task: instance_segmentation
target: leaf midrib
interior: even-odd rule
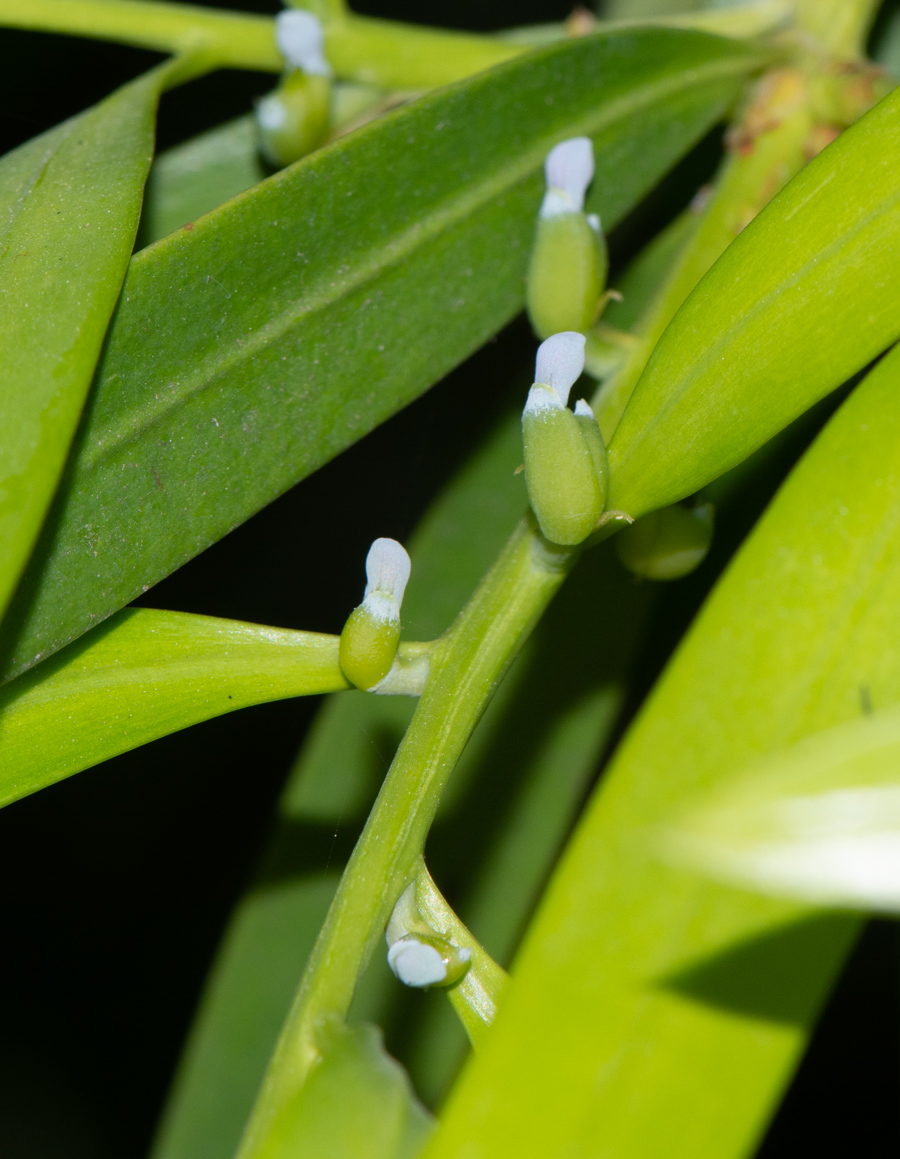
[[[375,250],[371,260],[360,263],[355,273],[344,279],[339,290],[335,289],[334,274],[323,271],[314,287],[298,302],[292,304],[259,329],[232,343],[228,356],[207,354],[190,374],[180,380],[181,390],[161,405],[157,399],[120,417],[103,431],[81,459],[81,474],[93,470],[156,427],[164,423],[170,414],[202,390],[290,330],[303,316],[323,312],[351,293],[371,283],[464,218],[535,173],[540,167],[547,152],[560,134],[546,134],[516,160],[501,168],[494,176],[446,200],[444,207],[430,213],[426,223],[415,223]],[[680,92],[698,87],[702,83],[745,73],[750,63],[746,56],[735,56],[663,78],[639,92],[615,99],[597,115],[588,115],[572,123],[567,132],[571,135],[593,135],[619,120]],[[152,409],[153,417],[144,423],[134,417]]]

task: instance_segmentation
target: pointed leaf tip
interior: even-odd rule
[[[583,334],[573,331],[566,331],[552,336],[542,343],[538,349],[536,360],[535,383],[550,386],[559,396],[563,405],[567,403],[570,390],[584,369],[585,338]]]

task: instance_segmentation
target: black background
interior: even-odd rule
[[[0,812],[0,1157],[10,1159],[135,1159],[144,1155],[200,986],[227,916],[252,870],[267,831],[271,809],[316,705],[302,701],[263,706],[205,724],[132,752]],[[358,598],[365,549],[378,534],[404,539],[473,436],[471,419],[485,393],[532,341],[520,321],[417,403],[149,593],[144,604],[335,633]],[[761,1152],[766,1159],[798,1154],[887,1156],[900,1147],[897,986],[900,982],[893,924],[874,923],[852,959]],[[158,59],[152,54],[112,45],[2,30],[0,41],[0,153],[89,105]],[[164,97],[158,141],[163,149],[248,109],[252,100],[272,87],[271,76],[232,72],[208,77]],[[666,592],[643,658],[638,685],[647,688],[770,489],[749,499],[700,572]],[[366,0],[355,8],[370,14],[477,29],[564,18],[570,6],[565,0],[449,0],[437,7],[410,0]],[[716,133],[613,238],[613,262],[621,264],[648,230],[663,223],[710,173],[719,151]],[[275,13],[276,0],[236,3],[219,5]]]

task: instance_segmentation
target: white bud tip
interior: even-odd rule
[[[599,236],[602,234],[602,225],[600,216],[596,214],[588,214],[586,217],[586,221],[593,231]]]
[[[409,937],[394,943],[388,951],[387,960],[391,969],[401,982],[410,987],[423,988],[441,983],[447,978],[447,969],[437,948]]]
[[[578,332],[562,332],[552,336],[542,343],[537,351],[535,377],[535,383],[550,386],[560,398],[562,405],[566,405],[571,388],[583,371],[585,359],[585,336]]]
[[[560,143],[548,153],[545,163],[545,174],[547,191],[541,209],[541,217],[553,217],[564,213],[579,212],[583,209],[585,194],[594,174],[593,145],[588,137],[577,137]]]
[[[292,9],[279,13],[276,19],[276,40],[277,46],[286,63],[293,68],[300,69],[309,75],[332,76],[332,70],[324,55],[324,32],[321,22],[313,13],[302,9]]]
[[[367,584],[364,595],[367,597],[376,592],[391,596],[399,608],[402,603],[406,586],[410,576],[411,564],[409,556],[401,544],[391,538],[379,538],[372,543],[366,561]]]
[[[276,96],[269,96],[259,101],[256,108],[256,115],[259,126],[264,130],[275,131],[283,127],[287,119],[287,111],[283,102]]]
[[[574,409],[575,416],[587,417],[594,418],[594,412],[588,403],[583,399],[579,399],[576,403]]]

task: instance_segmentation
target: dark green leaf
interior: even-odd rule
[[[486,340],[522,306],[524,269],[541,188],[540,166],[550,145],[578,132],[595,139],[597,170],[592,203],[609,227],[731,103],[759,58],[739,44],[702,34],[661,30],[633,30],[587,37],[549,48],[418,101],[269,180],[196,224],[136,255],[131,267],[74,462],[5,636],[7,676],[30,666],[130,600],[404,405]]]

